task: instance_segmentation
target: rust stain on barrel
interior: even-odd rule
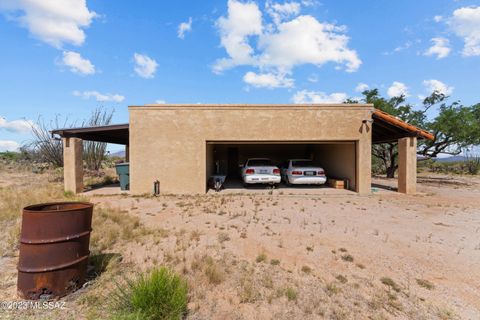
[[[33,205],[24,208],[22,218],[22,226],[20,242],[20,251],[18,267],[18,281],[17,286],[19,295],[23,298],[28,299],[50,298],[61,297],[81,287],[85,281],[88,260],[93,204],[85,202],[58,202]]]

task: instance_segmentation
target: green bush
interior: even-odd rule
[[[161,267],[146,275],[141,275],[135,280],[127,280],[125,285],[119,285],[113,296],[114,302],[114,314],[113,319],[127,319],[158,320],[163,319],[167,320],[181,319],[185,314],[187,310],[188,294],[188,289],[186,281],[169,269],[165,267]]]

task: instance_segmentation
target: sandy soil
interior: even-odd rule
[[[353,276],[360,271],[339,259],[339,248],[345,248],[355,261],[366,267],[361,274],[370,278],[390,277],[416,295],[428,297],[429,301],[450,307],[464,319],[480,319],[480,187],[478,179],[440,176],[419,177],[418,195],[408,196],[387,190],[395,185],[395,181],[378,178],[374,179],[377,188],[372,196],[362,197],[352,193],[329,189],[307,190],[302,189],[250,190],[234,194],[227,190],[223,193],[194,197],[162,197],[150,199],[133,199],[129,197],[93,196],[92,200],[100,205],[120,206],[139,216],[146,225],[164,229],[201,234],[199,242],[191,254],[205,250],[216,241],[219,233],[226,232],[231,240],[223,242],[221,251],[230,253],[240,260],[254,261],[261,251],[271,258],[279,259],[286,270],[297,272],[303,266],[308,266],[320,275],[328,277],[337,274]],[[435,285],[435,290],[427,290],[416,285],[416,279],[426,279]],[[129,252],[131,259],[142,261],[144,252]],[[160,257],[168,248],[162,246],[156,248]]]
[[[119,192],[114,188],[97,189],[86,194],[97,206],[117,207],[139,218],[148,227],[163,235],[158,239],[151,236],[144,241],[134,242],[121,248],[123,260],[144,270],[161,263],[172,263],[188,277],[193,291],[188,318],[194,319],[258,319],[281,318],[383,319],[387,318],[446,319],[480,319],[480,179],[469,177],[430,176],[419,176],[418,194],[409,196],[394,192],[395,180],[374,178],[374,193],[370,196],[360,196],[344,190],[294,188],[271,190],[262,189],[231,191],[194,196],[133,197]],[[224,277],[217,285],[204,284],[196,273],[194,266],[205,257],[213,257]],[[296,288],[298,295],[292,303],[278,291],[289,286]],[[393,291],[381,282],[381,278],[391,278],[399,287],[399,291]],[[377,297],[386,293],[395,297],[385,300],[386,306],[376,306]],[[418,280],[427,280],[434,288],[419,285]],[[349,280],[343,282],[339,275]]]

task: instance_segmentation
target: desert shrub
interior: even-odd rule
[[[114,312],[113,313],[113,319],[125,319],[166,320],[181,319],[185,314],[187,310],[188,296],[188,287],[186,282],[182,277],[165,267],[161,267],[148,274],[141,274],[134,280],[126,280],[125,285],[118,285],[117,290],[112,294]]]
[[[467,172],[468,173],[472,175],[477,175],[480,171],[480,156],[470,155],[466,157],[466,160],[464,164]]]

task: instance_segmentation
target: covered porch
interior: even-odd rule
[[[53,130],[51,135],[61,137],[63,148],[64,170],[64,188],[65,192],[82,193],[84,190],[83,154],[83,141],[91,141],[124,145],[125,147],[125,161],[129,162],[129,124],[112,125],[93,127],[69,128]]]

